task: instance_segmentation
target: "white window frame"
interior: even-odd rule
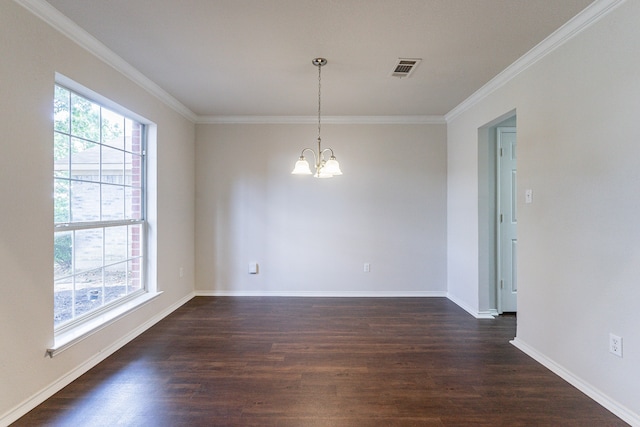
[[[149,214],[149,201],[155,207],[155,198],[151,198],[150,183],[148,174],[150,168],[148,157],[148,150],[151,140],[155,141],[156,131],[155,124],[64,76],[56,73],[55,85],[70,91],[106,109],[122,115],[143,125],[142,146],[142,176],[141,219],[129,219],[104,221],[59,223],[54,225],[54,232],[69,231],[91,229],[104,230],[109,227],[136,224],[141,224],[143,237],[141,244],[142,254],[142,263],[141,267],[142,281],[140,289],[126,296],[106,304],[97,309],[54,327],[54,345],[47,349],[48,356],[52,357],[115,321],[121,317],[145,304],[160,295],[155,286],[155,268],[149,266],[155,266],[155,245],[150,245]],[[150,167],[154,172],[156,167]]]

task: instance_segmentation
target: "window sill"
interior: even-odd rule
[[[159,296],[163,292],[148,292],[130,301],[116,307],[103,314],[85,322],[70,330],[55,336],[54,341],[54,345],[46,350],[47,355],[52,358],[67,349],[111,324],[126,315],[136,310]]]

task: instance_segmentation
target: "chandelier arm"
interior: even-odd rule
[[[328,151],[331,153],[331,157],[335,157],[334,154],[333,150],[329,147],[327,148],[326,148],[319,153],[321,153],[321,157],[324,157],[324,153]]]
[[[314,158],[314,165],[317,169],[319,162],[319,157],[313,149],[309,148],[304,148],[301,153],[300,157],[303,158],[304,158],[304,153],[308,151],[310,151],[312,154]]]

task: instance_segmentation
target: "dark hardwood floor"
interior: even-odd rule
[[[507,342],[515,336],[515,316],[504,316],[494,320],[477,320],[445,298],[353,298],[197,297],[16,422],[14,426],[437,426],[619,426],[625,423]]]

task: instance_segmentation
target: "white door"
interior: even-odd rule
[[[497,131],[498,169],[498,227],[498,275],[498,312],[517,312],[517,191],[517,175],[516,162],[517,156],[516,127],[499,127]]]

